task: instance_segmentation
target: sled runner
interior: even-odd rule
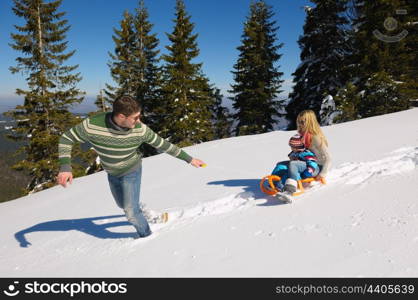
[[[260,182],[260,188],[265,194],[273,196],[281,192],[281,191],[277,189],[274,183],[276,181],[280,181],[282,177],[274,175],[273,175],[270,175],[263,177],[261,181]],[[298,196],[304,193],[305,189],[304,184],[309,186],[313,181],[318,181],[322,184],[326,184],[325,178],[317,179],[315,177],[311,177],[309,178],[302,179],[297,181],[298,189],[299,190],[291,195],[294,196]],[[266,183],[267,181],[268,185],[264,183]]]

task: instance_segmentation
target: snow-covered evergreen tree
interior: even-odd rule
[[[332,121],[337,123],[356,120],[360,118],[359,108],[364,92],[360,92],[356,86],[349,81],[344,87],[339,90],[337,94],[334,98],[336,104],[336,108],[337,112],[339,112],[337,117]]]
[[[162,118],[160,124],[160,133],[174,143],[182,147],[214,139],[214,131],[211,110],[215,102],[214,92],[207,77],[203,75],[202,67],[202,63],[194,63],[193,60],[200,54],[196,40],[198,35],[193,33],[194,25],[190,20],[191,16],[187,14],[183,0],[176,0],[175,26],[172,33],[167,35],[171,43],[167,48],[168,54],[162,57],[165,62],[163,69],[163,87],[162,85],[164,103],[160,107],[162,110],[160,114]]]
[[[98,94],[94,103],[96,106],[98,110],[98,111],[103,112],[110,111],[111,109],[111,108],[108,104],[104,95],[103,96],[103,91],[104,90],[100,89],[99,96]]]
[[[283,44],[277,44],[277,30],[276,21],[272,20],[274,14],[271,8],[263,1],[256,1],[251,3],[250,8],[250,13],[244,25],[244,32],[241,39],[242,44],[237,48],[239,51],[239,57],[233,71],[235,83],[231,85],[232,89],[230,92],[235,95],[229,98],[233,101],[233,106],[236,111],[234,115],[237,125],[235,129],[235,135],[253,134],[271,131],[276,121],[275,118],[281,116],[280,110],[284,107],[283,101],[278,100],[277,97],[282,91],[280,90],[283,80],[280,78],[284,74],[278,70],[277,62],[282,55],[277,53]]]
[[[158,47],[159,41],[155,33],[153,35],[151,32],[153,26],[149,21],[149,15],[143,0],[141,0],[139,6],[136,10],[136,14],[133,22],[135,35],[133,52],[135,59],[135,83],[136,91],[135,98],[141,103],[142,109],[142,121],[158,132],[161,120],[159,112],[159,108],[161,104],[161,99],[162,71],[159,65],[160,60]]]
[[[160,120],[158,111],[161,99],[161,69],[158,65],[159,61],[158,39],[155,34],[151,33],[153,25],[148,21],[149,16],[143,0],[141,0],[134,16],[126,10],[120,24],[120,29],[114,29],[115,34],[113,38],[115,45],[114,54],[110,53],[111,61],[109,65],[112,77],[118,86],[106,85],[106,92],[108,101],[112,102],[120,95],[127,94],[132,96],[139,101],[143,109],[142,120],[156,130]]]
[[[136,80],[135,63],[134,51],[135,43],[134,18],[130,12],[124,11],[123,18],[120,22],[120,29],[114,28],[114,34],[112,38],[115,44],[114,53],[108,52],[111,60],[108,64],[113,81],[116,83],[116,87],[106,83],[106,99],[111,103],[118,97],[125,94],[135,97],[137,88],[134,84]]]
[[[331,125],[335,123],[337,118],[341,113],[342,112],[336,109],[336,105],[334,99],[331,95],[327,95],[323,100],[319,114],[321,118],[321,124],[322,126]]]
[[[226,138],[231,136],[232,123],[233,123],[232,117],[229,111],[223,104],[223,96],[220,92],[221,89],[213,88],[215,102],[211,109],[212,113],[212,120],[214,127],[215,135],[215,139],[219,139]]]
[[[346,9],[346,0],[313,0],[315,7],[304,7],[307,15],[303,33],[298,42],[301,49],[301,63],[293,74],[295,86],[289,96],[290,100],[287,106],[287,117],[290,123],[289,127],[293,129],[296,126],[295,121],[299,112],[306,109],[312,109],[319,115],[320,110],[323,99],[328,95],[335,96],[337,92],[345,83],[346,79],[344,69],[346,63],[346,59],[351,50],[347,30],[347,26],[349,22],[345,15]]]
[[[406,94],[402,93],[401,89],[401,85],[396,82],[390,75],[384,72],[379,72],[372,75],[370,79],[366,82],[359,107],[359,113],[362,118],[385,114],[404,110],[409,108],[409,100]]]
[[[417,46],[409,42],[416,37],[408,37],[407,31],[401,28],[407,25],[409,19],[405,18],[407,11],[407,1],[398,0],[384,1],[368,1],[352,0],[354,12],[352,41],[354,51],[349,59],[349,70],[352,77],[340,93],[343,96],[348,90],[353,97],[354,90],[358,94],[352,99],[353,103],[348,105],[349,98],[344,97],[336,99],[338,108],[342,110],[341,120],[351,120],[355,117],[360,118],[373,116],[407,109],[410,105],[410,101],[418,87],[416,79],[413,75],[413,67],[411,67],[416,55],[412,49]],[[344,99],[344,102],[339,102],[338,99]]]
[[[62,0],[53,1],[35,0],[14,0],[13,12],[24,20],[25,24],[15,26],[19,33],[11,33],[13,41],[11,47],[23,54],[16,59],[17,65],[10,68],[12,73],[21,73],[27,75],[26,79],[28,86],[27,90],[17,89],[16,94],[24,97],[24,104],[6,113],[16,120],[16,126],[12,129],[12,133],[9,137],[23,144],[18,153],[24,153],[24,159],[17,163],[13,168],[27,172],[31,179],[25,192],[35,192],[55,185],[55,177],[58,170],[58,141],[63,132],[80,120],[68,111],[72,105],[82,102],[84,93],[75,87],[81,79],[80,73],[73,73],[78,66],[68,66],[64,64],[76,51],[67,51],[68,43],[64,40],[70,27],[67,20],[63,19],[65,12],[58,12]],[[83,174],[82,168],[77,164],[73,164],[74,176]],[[81,158],[80,153],[75,146],[73,157]]]
[[[405,39],[405,55],[404,59],[407,61],[406,70],[406,74],[399,80],[405,83],[400,87],[403,94],[407,95],[410,101],[411,105],[418,106],[418,1],[412,0],[405,0],[403,4],[404,6],[404,15],[402,15],[403,20],[402,25],[402,30],[406,30],[408,33]]]

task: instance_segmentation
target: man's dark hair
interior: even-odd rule
[[[122,114],[126,116],[129,116],[133,114],[137,113],[141,111],[141,107],[139,103],[132,97],[128,95],[122,95],[115,100],[113,104],[113,114],[115,115]]]

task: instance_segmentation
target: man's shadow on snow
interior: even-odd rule
[[[124,215],[113,215],[111,216],[105,216],[79,219],[59,220],[40,223],[28,228],[15,233],[15,239],[19,242],[21,247],[27,247],[32,244],[26,240],[25,235],[32,232],[53,231],[65,231],[76,230],[93,236],[98,238],[107,239],[133,238],[137,236],[137,232],[127,233],[118,233],[109,231],[107,228],[131,225],[128,221],[119,221],[100,224],[95,224],[94,221],[101,220],[124,217]]]
[[[215,181],[207,183],[210,185],[220,185],[232,187],[237,187],[237,186],[245,188],[243,192],[238,195],[244,198],[247,197],[254,197],[255,200],[266,200],[262,203],[257,203],[257,206],[274,206],[281,205],[285,204],[285,203],[272,196],[267,195],[263,193],[260,189],[260,183],[261,179],[235,179],[233,180]]]

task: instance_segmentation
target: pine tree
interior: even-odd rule
[[[150,33],[153,26],[149,21],[149,15],[143,0],[141,0],[134,16],[126,11],[120,25],[120,29],[114,29],[115,34],[113,37],[115,44],[114,54],[109,53],[112,60],[109,64],[113,80],[118,84],[114,88],[108,84],[106,92],[109,102],[113,102],[118,96],[125,94],[129,94],[139,101],[142,107],[142,121],[158,132],[159,131],[160,117],[159,110],[161,99],[161,67],[158,66],[159,62],[159,50],[157,50],[159,41],[155,34]]]
[[[345,86],[338,91],[335,97],[335,101],[337,108],[337,110],[341,112],[338,117],[334,118],[336,123],[344,122],[356,120],[360,118],[360,114],[359,109],[362,98],[362,95],[356,86],[349,81]]]
[[[181,147],[197,143],[211,140],[214,138],[213,125],[211,121],[211,110],[215,101],[209,81],[203,74],[202,69],[202,63],[194,63],[191,61],[199,56],[199,51],[196,40],[198,35],[193,33],[194,25],[190,20],[191,17],[187,14],[183,0],[176,0],[176,14],[174,30],[171,34],[167,34],[171,44],[165,48],[170,52],[162,57],[165,62],[164,69],[164,75],[163,94],[165,103],[161,106],[162,126],[161,131],[162,135],[166,137],[172,142],[177,144]]]
[[[400,86],[401,92],[409,98],[411,105],[418,106],[418,36],[418,2],[414,0],[405,0],[402,4],[405,11],[405,15],[403,15],[402,30],[406,30],[408,33],[405,38],[405,55],[404,59],[407,61],[406,68],[406,74],[399,80],[405,83]]]
[[[133,53],[136,61],[135,65],[136,93],[136,99],[140,102],[143,109],[143,121],[157,131],[159,131],[159,125],[161,121],[159,110],[161,103],[161,79],[162,74],[161,67],[158,66],[160,60],[158,56],[160,51],[157,49],[159,41],[155,34],[150,34],[153,26],[148,20],[149,16],[143,0],[141,0],[134,20],[135,36],[134,49]]]
[[[105,112],[110,110],[110,108],[107,103],[106,100],[105,96],[103,94],[103,89],[100,89],[100,92],[98,96],[97,94],[96,100],[94,103],[98,109],[99,112]]]
[[[118,86],[111,86],[110,84],[106,84],[106,88],[105,92],[107,97],[108,102],[112,103],[117,98],[122,95],[130,95],[135,97],[136,93],[135,78],[135,58],[133,53],[135,45],[134,18],[128,11],[125,11],[122,19],[120,23],[120,29],[114,29],[114,34],[112,38],[115,44],[114,55],[110,51],[109,54],[111,60],[108,64],[111,72],[111,77]]]
[[[359,113],[362,118],[385,114],[405,110],[409,108],[409,98],[401,90],[401,85],[396,82],[391,76],[383,71],[373,74],[367,81],[364,87],[363,93],[361,94],[362,98],[359,107]]]
[[[341,120],[352,120],[354,116],[361,118],[379,115],[407,109],[410,105],[410,100],[417,91],[418,86],[411,67],[415,58],[413,37],[409,37],[407,31],[403,28],[409,24],[406,18],[407,8],[405,1],[398,0],[382,1],[362,1],[354,0],[354,6],[355,12],[353,22],[353,40],[354,50],[350,58],[349,68],[352,78],[342,90],[346,90],[350,85],[354,85],[357,92],[351,105],[346,104],[349,99],[337,103],[338,107],[342,111]]]
[[[287,117],[290,123],[289,129],[294,129],[296,126],[295,121],[297,116],[302,110],[311,109],[317,113],[320,118],[319,113],[323,99],[328,95],[335,96],[337,92],[345,83],[347,79],[344,75],[347,73],[344,70],[347,58],[351,50],[347,28],[349,21],[345,15],[347,7],[346,0],[313,0],[315,7],[305,7],[307,15],[304,27],[304,34],[300,38],[298,42],[301,49],[301,63],[293,74],[295,86],[289,96],[290,100],[286,109],[287,113]]]
[[[54,186],[56,172],[58,171],[58,140],[63,132],[80,120],[69,112],[69,108],[74,104],[80,103],[83,99],[81,91],[75,85],[82,79],[79,73],[72,73],[78,66],[69,66],[63,65],[76,51],[66,52],[68,46],[65,40],[66,34],[70,27],[67,20],[62,19],[66,12],[57,12],[62,0],[47,2],[43,0],[14,0],[13,12],[19,17],[23,18],[26,23],[22,26],[14,25],[19,33],[11,33],[13,43],[11,47],[16,50],[22,52],[23,56],[16,58],[17,65],[9,68],[12,73],[23,73],[27,75],[28,90],[17,89],[16,94],[24,97],[24,104],[18,106],[6,114],[16,119],[17,124],[9,137],[17,141],[22,141],[24,145],[18,153],[24,153],[25,158],[15,165],[15,169],[27,172],[30,176],[31,180],[27,187],[26,192],[32,192]],[[76,177],[81,167],[74,165],[74,170]],[[77,156],[77,150],[73,156]]]
[[[321,123],[319,123],[323,126],[331,125],[335,123],[336,116],[337,117],[340,113],[340,112],[336,110],[336,105],[334,99],[331,95],[327,95],[329,96],[325,97],[321,105],[321,108],[319,114],[321,117]]]
[[[282,56],[277,52],[284,44],[276,44],[277,40],[277,33],[276,21],[272,21],[274,14],[271,7],[267,5],[264,1],[251,2],[250,9],[250,13],[244,25],[244,32],[241,39],[241,45],[237,48],[239,52],[239,57],[233,71],[235,84],[231,84],[232,90],[229,92],[235,95],[229,98],[233,101],[233,106],[236,111],[234,118],[237,122],[237,126],[235,130],[235,135],[253,134],[267,132],[273,130],[273,126],[277,120],[274,118],[282,116],[278,111],[284,107],[284,102],[277,100],[277,96],[283,91],[280,90],[283,80],[280,79],[283,73],[278,70],[276,63]]]
[[[354,46],[355,44],[354,62],[356,67],[355,74],[360,79],[359,84],[365,85],[364,79],[370,78],[370,75],[379,72],[385,72],[395,77],[396,80],[400,79],[407,69],[410,62],[407,51],[405,51],[407,33],[403,29],[405,22],[405,15],[396,13],[404,6],[402,0],[374,1],[363,1],[355,0],[355,6],[357,18],[354,21],[355,37]]]
[[[211,110],[212,112],[212,122],[214,126],[215,134],[215,139],[219,139],[226,138],[231,136],[232,120],[229,110],[223,106],[223,96],[220,92],[220,89],[214,88],[213,90],[215,102]]]

